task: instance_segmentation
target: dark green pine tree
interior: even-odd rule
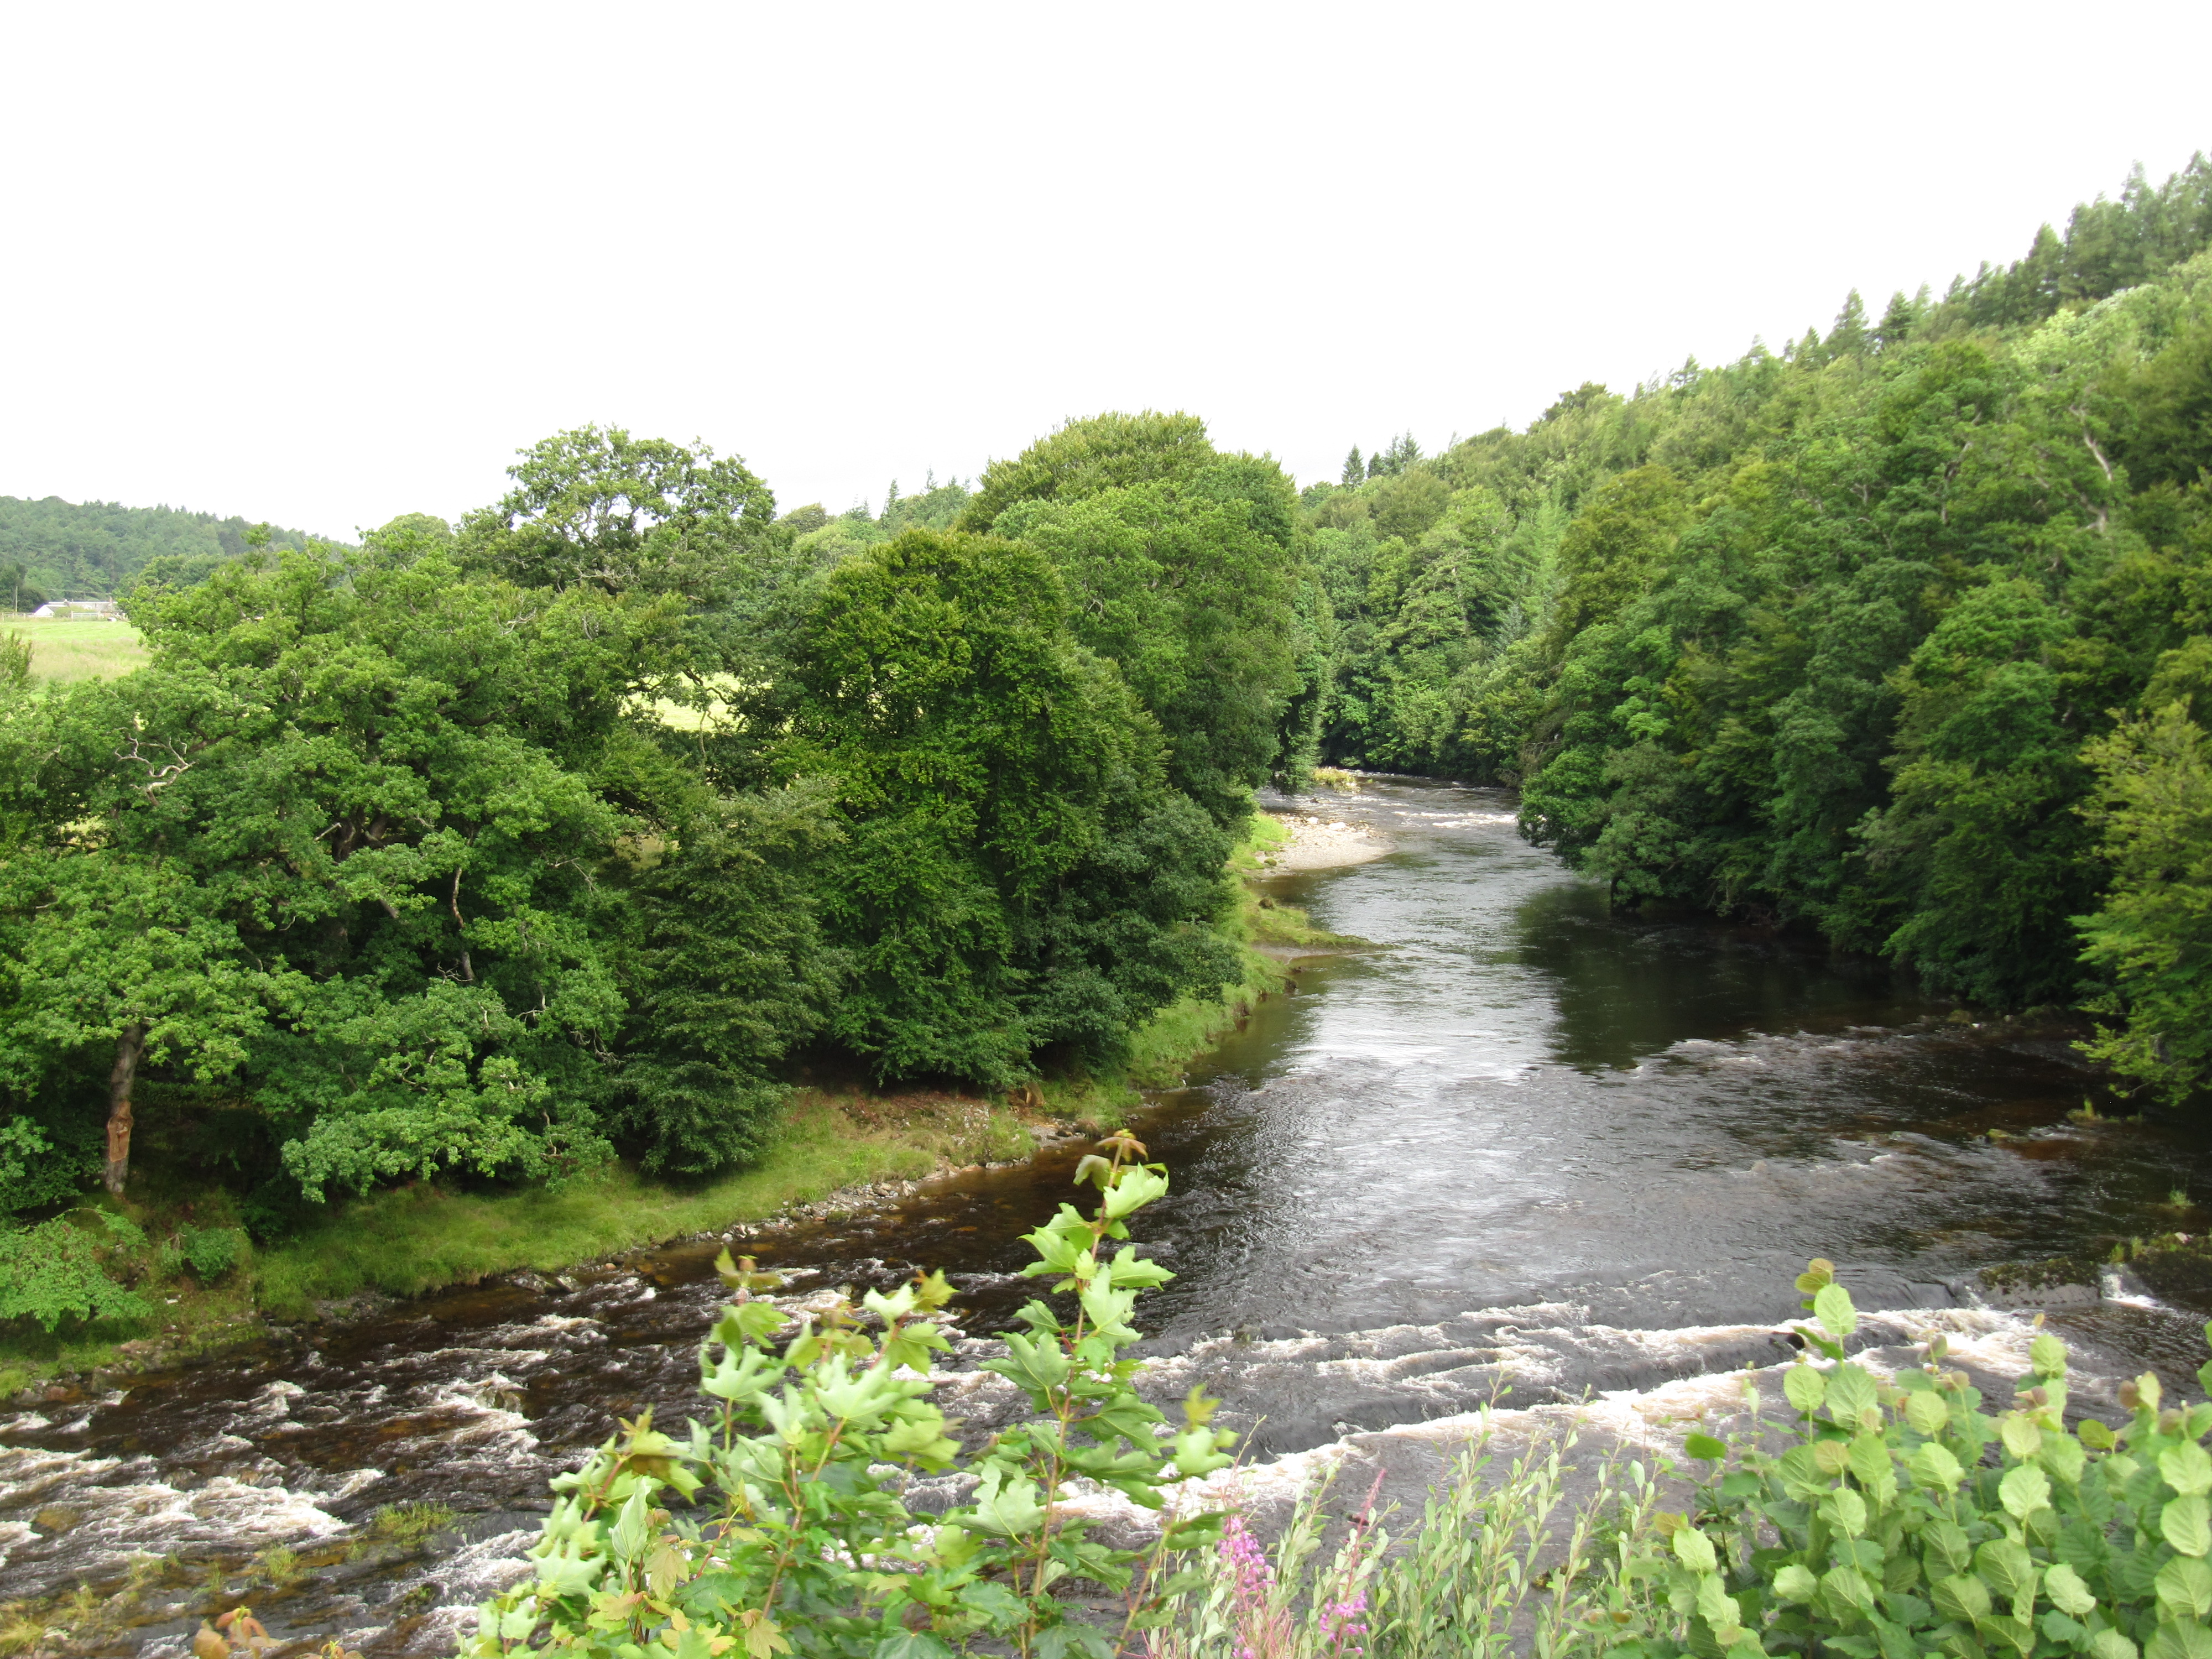
[[[1352,487],[1362,483],[1366,476],[1366,468],[1359,447],[1355,444],[1351,449],[1344,463],[1340,481],[1345,487]]]
[[[879,523],[887,531],[895,529],[895,519],[899,499],[899,491],[897,481],[895,477],[888,484]]]
[[[1904,342],[1928,308],[1928,289],[1923,283],[1916,298],[1909,298],[1900,290],[1894,293],[1881,319],[1872,331],[1871,340],[1875,350],[1885,350]]]
[[[1848,356],[1864,356],[1871,344],[1863,300],[1855,288],[1850,292],[1826,343],[1826,354],[1831,359]]]

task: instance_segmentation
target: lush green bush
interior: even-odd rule
[[[2032,1376],[1995,1413],[1960,1370],[1944,1369],[1944,1340],[1929,1343],[1924,1364],[1886,1379],[1842,1356],[1857,1316],[1827,1262],[1815,1261],[1799,1282],[1814,1322],[1799,1328],[1806,1354],[1784,1377],[1796,1422],[1785,1450],[1755,1427],[1729,1444],[1694,1433],[1686,1449],[1709,1469],[1694,1515],[1659,1516],[1664,1551],[1640,1555],[1631,1571],[1660,1593],[1622,1644],[1649,1656],[1836,1652],[1860,1659],[1898,1659],[1936,1650],[1959,1658],[2203,1659],[2212,1653],[2212,1459],[2202,1443],[2212,1428],[2212,1404],[2162,1408],[2160,1382],[2148,1373],[2122,1390],[2133,1418],[2116,1430],[2092,1419],[2069,1428],[2066,1348],[2048,1332],[2034,1338]],[[2212,1389],[2212,1364],[2198,1375]]]
[[[146,1299],[111,1276],[100,1258],[100,1240],[66,1214],[27,1227],[0,1220],[0,1321],[23,1318],[35,1321],[51,1334],[64,1320],[141,1319],[151,1316],[152,1308]],[[115,1241],[130,1247],[144,1243],[143,1233],[127,1219],[107,1211],[94,1211]]]
[[[1124,1134],[1078,1166],[1078,1183],[1096,1181],[1101,1201],[1088,1221],[1070,1206],[1027,1237],[1038,1258],[1027,1270],[1075,1300],[1066,1316],[1033,1299],[994,1370],[1024,1390],[1037,1416],[966,1455],[931,1401],[933,1355],[950,1346],[935,1315],[952,1296],[941,1274],[793,1317],[754,1293],[775,1281],[723,1256],[723,1277],[738,1294],[702,1350],[702,1390],[713,1404],[681,1439],[639,1418],[555,1487],[562,1493],[530,1553],[534,1576],[482,1609],[471,1659],[537,1650],[630,1658],[665,1647],[679,1659],[708,1659],[740,1647],[752,1659],[787,1652],[841,1659],[944,1659],[974,1638],[1012,1644],[1025,1655],[1109,1659],[1121,1644],[1070,1617],[1054,1586],[1085,1578],[1128,1596],[1128,1629],[1164,1617],[1163,1601],[1185,1586],[1163,1571],[1173,1551],[1218,1536],[1218,1516],[1176,1522],[1151,1553],[1111,1549],[1087,1536],[1087,1522],[1054,1513],[1072,1480],[1081,1477],[1158,1509],[1169,1486],[1224,1465],[1227,1435],[1207,1425],[1212,1406],[1194,1389],[1179,1432],[1133,1390],[1132,1314],[1138,1294],[1173,1277],[1126,1244],[1108,1261],[1106,1242],[1127,1238],[1127,1218],[1167,1191],[1167,1176]],[[909,1510],[903,1491],[913,1473],[959,1470],[977,1477],[969,1498],[935,1516]]]
[[[160,1262],[163,1273],[173,1273],[188,1265],[202,1283],[210,1282],[237,1266],[246,1251],[246,1237],[241,1230],[230,1227],[201,1227],[184,1225],[161,1249]]]

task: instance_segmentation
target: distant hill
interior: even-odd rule
[[[122,594],[146,574],[185,586],[198,580],[217,564],[245,550],[250,520],[164,507],[128,507],[112,502],[71,503],[54,495],[37,500],[0,496],[0,608],[29,609],[42,600],[63,598],[112,598]],[[270,526],[276,544],[303,547],[310,538],[303,532]]]

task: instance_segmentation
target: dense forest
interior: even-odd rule
[[[1632,902],[1666,901],[1817,928],[1841,945],[1893,958],[1939,990],[2000,1009],[2085,1004],[2111,1021],[2097,1053],[2153,1096],[2179,1101],[2205,1082],[2212,1049],[2212,795],[2203,728],[2212,666],[2212,167],[2201,157],[2160,188],[2132,177],[2120,198],[2078,208],[2063,236],[2045,227],[2023,260],[1957,282],[1942,298],[1893,296],[1877,319],[1851,294],[1831,329],[1711,370],[1694,363],[1625,398],[1589,384],[1565,395],[1524,432],[1490,431],[1429,458],[1407,436],[1304,494],[1334,634],[1320,752],[1339,763],[1510,782],[1521,787],[1522,830]]]
[[[311,539],[305,532],[249,524],[246,520],[166,507],[135,508],[100,501],[75,504],[51,496],[35,501],[0,495],[0,606],[28,611],[52,599],[116,599],[144,579],[182,586],[204,579],[213,568],[246,551],[250,539],[305,550]]]
[[[1219,451],[1195,416],[1149,412],[1076,419],[972,481],[887,488],[880,511],[787,511],[738,459],[603,428],[556,434],[523,454],[506,497],[455,524],[410,515],[344,547],[192,516],[5,502],[0,549],[40,577],[123,587],[152,661],[119,681],[43,688],[0,663],[0,1214],[49,1206],[99,1173],[128,1182],[134,1099],[191,1100],[204,1151],[275,1224],[301,1203],[418,1176],[559,1181],[619,1154],[678,1176],[754,1157],[799,1059],[1000,1091],[1044,1073],[1109,1073],[1148,1018],[1236,979],[1224,863],[1265,783],[1301,788],[1320,763],[1517,785],[1525,832],[1635,905],[1665,902],[1815,930],[1990,1007],[2087,1006],[2123,1082],[2179,1103],[2212,1066],[2212,167],[2081,208],[2018,262],[1869,312],[1853,294],[1829,330],[1621,394],[1585,384],[1534,420],[1427,453],[1407,434],[1301,493],[1271,458]]]

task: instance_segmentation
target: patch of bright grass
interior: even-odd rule
[[[150,658],[137,629],[125,621],[84,617],[35,618],[26,615],[0,619],[0,628],[19,632],[30,641],[32,647],[31,673],[34,682],[58,684],[118,678],[140,666]]]
[[[943,1161],[973,1163],[1003,1137],[991,1120],[1011,1113],[982,1102],[933,1096],[913,1105],[892,1097],[865,1104],[800,1091],[763,1163],[753,1169],[683,1187],[648,1179],[626,1166],[615,1166],[557,1188],[459,1194],[424,1183],[337,1205],[327,1220],[263,1254],[258,1263],[260,1305],[278,1317],[301,1316],[319,1300],[372,1291],[404,1296],[523,1267],[546,1273],[679,1237],[764,1218],[787,1206],[812,1201],[845,1186],[927,1175]]]
[[[433,1534],[453,1527],[457,1514],[450,1506],[435,1503],[418,1502],[383,1506],[374,1514],[370,1528],[372,1535],[380,1540],[405,1544],[416,1543]]]

